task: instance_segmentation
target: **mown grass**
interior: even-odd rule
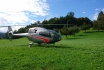
[[[43,46],[39,46],[34,44],[31,48],[28,48],[28,46],[29,40],[28,42],[27,38],[16,39],[11,42],[10,42],[7,40],[0,40],[0,70],[104,70],[104,32],[89,32],[85,33],[81,32],[75,36],[69,36],[67,40],[64,35],[63,38],[60,42],[59,42],[54,45],[56,46],[50,45],[46,48]]]

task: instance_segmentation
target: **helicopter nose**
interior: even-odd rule
[[[61,36],[54,36],[53,39],[56,43],[57,42],[61,40]]]
[[[60,41],[62,39],[61,36],[57,36],[56,39],[56,41]]]
[[[57,37],[57,41],[60,41],[62,38],[59,34]]]

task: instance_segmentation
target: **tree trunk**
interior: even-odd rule
[[[66,34],[66,39],[68,39],[67,35]]]
[[[86,29],[85,32],[86,34]]]

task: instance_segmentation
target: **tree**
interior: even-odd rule
[[[59,33],[59,30],[55,28],[53,30]]]
[[[71,12],[67,13],[67,16],[73,18],[74,16],[74,12]]]
[[[18,33],[25,33],[25,29],[24,28],[20,28],[18,31]]]
[[[81,27],[82,30],[85,30],[86,33],[86,29],[87,30],[92,26],[90,24],[86,24],[85,21]]]
[[[104,29],[104,15],[102,11],[101,11],[98,16],[97,21],[99,25],[99,28],[102,30],[104,30],[103,27]]]
[[[15,29],[13,33],[16,34],[19,32],[16,30]]]
[[[98,16],[97,20],[93,22],[93,28],[99,30],[97,31],[101,30],[104,30],[104,15],[102,11],[101,11]]]
[[[96,21],[96,19],[93,23],[93,29],[97,30],[96,29],[99,31],[100,30],[100,26],[99,21]]]
[[[75,26],[71,27],[70,26],[68,30],[69,34],[69,35],[73,35],[76,36],[74,35],[80,31],[79,27]]]
[[[83,25],[84,21],[85,21],[83,17],[79,17],[81,18],[77,18],[76,24],[78,25],[76,26],[80,26],[79,27]]]
[[[60,31],[61,34],[66,36],[66,39],[68,39],[68,35],[74,35],[74,37],[76,32],[77,34],[80,30],[79,29],[79,27],[75,26],[67,28],[65,25]]]
[[[67,24],[76,25],[76,18],[74,16],[74,12],[69,12],[66,16],[66,18],[65,16],[66,22]]]
[[[54,17],[53,19],[52,17],[49,21],[49,24],[53,24],[54,25],[51,25],[49,29],[59,28],[55,25],[54,24],[58,24],[58,18]]]
[[[66,37],[67,40],[69,38],[67,37],[69,33],[68,30],[69,29],[65,26],[61,29],[60,30],[61,35],[65,35]]]
[[[48,20],[44,20],[42,23],[42,25],[44,28],[48,28],[49,30],[50,26],[48,25],[49,23],[49,21]]]
[[[66,18],[62,16],[58,19],[58,24],[66,24]],[[58,29],[60,29],[64,27],[64,25],[58,25]]]
[[[74,35],[75,37],[75,28],[73,27],[69,27],[68,30],[68,35]]]
[[[74,26],[75,30],[75,33],[79,33],[80,29],[78,26]]]
[[[97,21],[95,19],[93,22],[93,28],[94,30],[97,29]]]

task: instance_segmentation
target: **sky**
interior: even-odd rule
[[[104,12],[104,0],[0,0],[0,26],[8,26],[8,25],[12,26],[13,25],[28,25],[37,21],[41,21],[41,22],[46,19],[48,20],[49,19],[55,17],[66,16],[68,12],[74,12],[74,16],[77,18],[82,17],[88,17],[91,21],[92,19],[92,21],[97,19],[99,12],[102,11]],[[2,28],[0,27],[0,32],[6,32],[7,30],[7,28]],[[11,28],[13,28],[13,30],[19,29],[22,26],[16,26]]]

